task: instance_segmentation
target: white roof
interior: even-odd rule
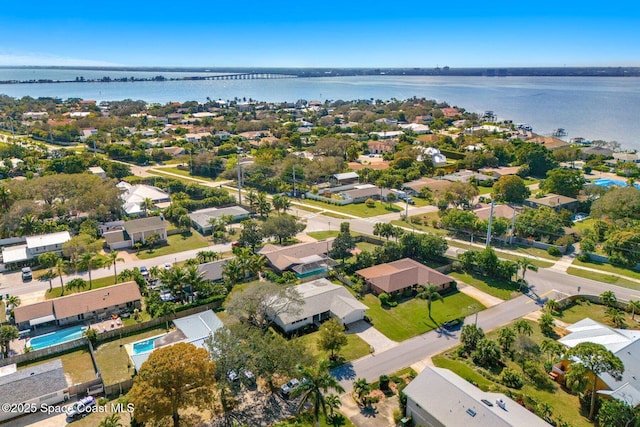
[[[366,310],[368,307],[356,299],[347,289],[342,286],[334,284],[326,279],[318,279],[299,285],[294,288],[300,295],[304,303],[299,314],[295,314],[283,313],[278,316],[284,324],[289,324],[296,320],[304,319],[320,313],[331,311],[335,317],[343,318],[355,310]]]
[[[54,245],[58,245],[66,242],[71,239],[70,233],[67,231],[61,231],[61,232],[39,235],[30,236],[26,237],[26,244],[29,249],[34,248]]]
[[[613,328],[595,321],[589,318],[586,318],[566,328],[570,333],[558,341],[571,348],[572,348],[583,342],[590,342],[602,345],[614,353],[625,347],[640,338],[640,331],[634,330],[626,330]]]
[[[2,247],[2,253],[3,261],[6,265],[6,263],[10,263],[22,261],[29,259],[27,252],[27,245],[17,245],[19,246]]]
[[[156,187],[146,185],[142,184],[132,186],[120,197],[127,203],[137,203],[141,202],[147,198],[151,199],[155,202],[168,200],[170,197],[168,193]]]
[[[426,367],[415,379],[408,384],[404,391],[408,398],[438,421],[438,425],[453,426],[496,427],[549,427],[549,424],[502,393],[489,393],[483,391],[447,369],[432,367]],[[504,409],[497,405],[498,399],[504,403]],[[484,399],[494,405],[489,406],[481,401]]]
[[[615,329],[595,321],[587,317],[567,328],[571,333],[558,341],[571,348],[583,342],[590,342],[602,345],[620,359],[625,367],[621,380],[617,380],[607,373],[603,373],[599,377],[611,390],[603,390],[598,393],[606,394],[635,406],[640,404],[640,359],[640,331],[636,330]]]
[[[91,173],[96,174],[104,174],[105,172],[102,167],[97,166],[99,167],[89,167],[88,169]]]
[[[229,206],[231,207],[219,208],[208,208],[195,211],[189,214],[190,219],[203,228],[207,228],[211,226],[209,223],[209,219],[214,217],[216,218],[220,218],[224,215],[230,215],[234,217],[234,220],[240,217],[247,216],[251,213],[240,206]]]
[[[341,173],[333,174],[333,177],[337,180],[355,179],[359,179],[359,175],[355,172],[344,172],[346,173]]]

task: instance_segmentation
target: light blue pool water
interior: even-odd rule
[[[627,187],[629,186],[626,182],[622,181],[605,178],[600,178],[593,181],[593,184],[598,186],[607,187],[615,186],[622,187]],[[636,183],[635,182],[634,187],[640,189],[640,183]]]
[[[83,326],[79,325],[73,327],[64,329],[48,334],[32,338],[28,344],[33,350],[37,350],[81,338],[84,332],[87,328]]]
[[[304,278],[318,274],[323,273],[328,271],[329,270],[325,267],[320,267],[320,268],[308,271],[309,272],[301,273],[296,273],[297,278]]]
[[[159,336],[144,340],[133,343],[132,348],[132,354],[139,354],[151,351],[154,349],[154,341],[161,337]]]

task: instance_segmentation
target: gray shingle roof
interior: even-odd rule
[[[61,360],[57,360],[39,365],[31,366],[8,375],[0,377],[0,396],[2,396],[2,403],[22,403],[39,397],[66,389],[68,385],[65,378]]]

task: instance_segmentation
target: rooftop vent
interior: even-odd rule
[[[492,403],[486,399],[482,399],[481,402],[490,407],[493,407],[494,406],[493,403]]]
[[[466,410],[466,411],[470,416],[474,417],[476,416],[476,412],[473,410],[469,408],[469,409]]]
[[[497,406],[503,409],[504,410],[506,410],[506,404],[504,400],[500,398],[501,399],[497,399],[496,402]]]

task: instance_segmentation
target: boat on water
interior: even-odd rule
[[[563,128],[558,128],[553,131],[552,136],[557,137],[562,137],[567,136],[567,131]]]

